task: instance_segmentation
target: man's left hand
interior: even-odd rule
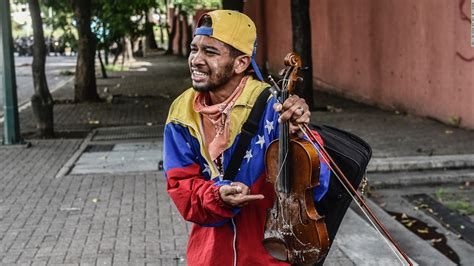
[[[219,194],[223,202],[230,206],[237,207],[243,207],[252,201],[259,200],[263,199],[265,197],[261,194],[251,194],[249,187],[243,183],[239,182],[233,182],[229,185],[224,185],[219,188]]]
[[[275,110],[281,114],[277,122],[281,123],[289,121],[289,128],[291,133],[296,133],[300,130],[298,125],[308,124],[310,121],[311,112],[309,111],[309,107],[306,103],[304,99],[296,95],[291,95],[283,104],[277,103],[273,106]]]

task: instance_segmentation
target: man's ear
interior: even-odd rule
[[[234,70],[236,74],[240,74],[246,71],[249,66],[251,62],[251,60],[250,56],[246,55],[241,55],[237,57],[236,57],[234,61]]]

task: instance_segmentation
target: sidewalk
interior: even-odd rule
[[[130,154],[139,161],[148,161],[150,155],[137,155],[136,146],[156,145],[160,135],[146,130],[164,124],[171,101],[190,85],[186,61],[155,55],[137,63],[130,71],[110,73],[110,79],[98,79],[98,90],[105,101],[100,103],[72,104],[73,82],[55,92],[55,128],[59,137],[53,140],[41,140],[36,137],[31,109],[27,109],[20,113],[22,135],[33,145],[27,149],[20,147],[0,147],[0,155],[0,264],[45,264],[186,265],[185,252],[190,225],[184,222],[167,196],[164,175],[159,171],[128,171],[124,149],[134,149]],[[336,126],[359,135],[370,143],[376,158],[387,159],[394,157],[470,154],[474,154],[474,132],[446,126],[431,120],[388,112],[321,93],[316,93],[319,110],[328,109],[334,111],[318,111],[313,113],[312,121]],[[384,245],[373,230],[351,209],[344,221],[325,265],[377,265],[398,264],[396,259]],[[96,154],[96,162],[103,160],[111,163],[112,173],[93,173],[79,174],[69,171],[87,152]],[[419,249],[430,253],[431,257],[419,264],[445,265],[450,262],[437,252],[425,246]],[[398,235],[407,235],[407,241],[417,241],[403,229],[393,227]],[[110,158],[118,154],[122,162],[119,166]],[[118,130],[108,134],[103,128],[114,128]]]

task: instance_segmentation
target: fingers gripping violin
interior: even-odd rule
[[[268,181],[274,184],[275,196],[274,206],[267,211],[267,216],[263,244],[270,255],[279,260],[295,264],[311,264],[317,262],[327,254],[329,247],[329,240],[324,218],[317,213],[313,198],[313,188],[319,185],[320,164],[317,152],[309,141],[299,138],[295,135],[290,136],[288,121],[280,125],[279,139],[273,141],[267,149],[265,161]],[[298,72],[301,65],[301,58],[296,53],[290,53],[285,58],[286,69],[284,73],[283,86],[278,96],[281,102],[285,101],[294,88],[298,77]]]

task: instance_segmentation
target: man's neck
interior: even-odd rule
[[[213,105],[221,103],[225,101],[234,91],[239,85],[241,81],[244,76],[242,75],[237,75],[232,78],[225,84],[213,91],[209,92],[210,105]]]

